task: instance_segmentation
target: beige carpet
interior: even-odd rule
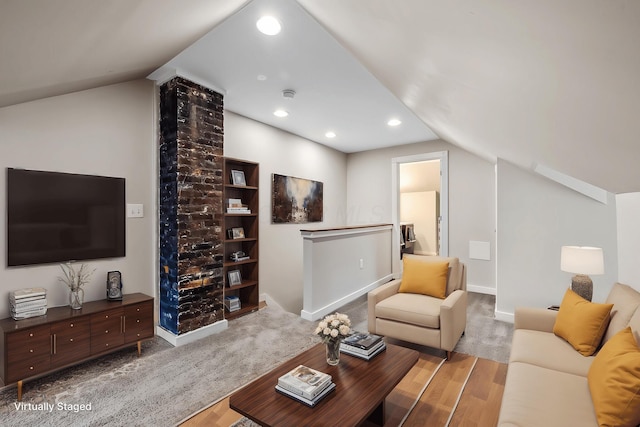
[[[307,321],[276,306],[271,306],[253,314],[231,321],[227,330],[199,341],[175,348],[159,338],[144,343],[142,357],[137,357],[135,346],[84,364],[24,384],[23,407],[16,407],[16,388],[4,387],[0,393],[0,426],[165,426],[174,425],[206,406],[227,395],[237,388],[271,369],[278,364],[317,343],[318,339],[313,333],[316,323]],[[75,412],[74,405],[91,404],[91,410]],[[39,410],[45,404],[53,406],[53,411]],[[58,404],[70,405],[68,410]]]

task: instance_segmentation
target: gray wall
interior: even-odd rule
[[[156,103],[153,84],[145,79],[10,106],[0,109],[0,168],[0,186],[3,190],[0,200],[0,242],[6,242],[6,177],[5,168],[9,167],[122,177],[126,178],[126,197],[128,203],[143,203],[145,212],[144,218],[131,218],[126,221],[127,257],[85,262],[96,270],[91,281],[85,288],[85,301],[103,299],[105,295],[106,273],[111,270],[118,270],[122,272],[125,293],[142,292],[153,296],[155,292],[156,260],[156,180],[155,176],[156,146],[155,119]],[[48,290],[47,299],[50,307],[68,304],[68,289],[56,279],[62,274],[58,264],[6,268],[6,244],[0,245],[0,318],[9,316],[8,293],[12,290],[30,287],[43,287]]]
[[[532,306],[543,307],[559,304],[571,280],[572,274],[560,271],[560,253],[562,245],[594,246],[604,248],[605,274],[591,277],[594,283],[593,302],[603,302],[617,277],[616,213],[615,198],[611,193],[607,205],[603,204],[536,174],[521,169],[500,159],[497,166],[497,267],[497,297],[496,316],[509,320],[516,306]]]
[[[391,202],[392,198],[391,179],[392,158],[441,151],[449,151],[449,254],[460,258],[468,266],[468,283],[470,288],[487,293],[495,293],[495,251],[495,170],[493,164],[443,141],[433,141],[350,154],[347,160],[347,224],[388,223],[392,222]],[[492,255],[490,261],[472,260],[468,258],[469,240],[490,241]]]

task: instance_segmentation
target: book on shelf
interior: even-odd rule
[[[11,309],[17,312],[24,311],[28,311],[34,309],[42,308],[47,306],[47,302],[46,298],[39,298],[41,299],[22,302],[10,302]]]
[[[278,379],[278,386],[296,395],[312,401],[317,396],[332,382],[332,377],[327,374],[308,367],[303,365],[299,365],[294,369],[285,374]]]
[[[275,386],[276,391],[277,391],[284,395],[289,397],[310,407],[313,407],[332,391],[335,390],[336,386],[333,382],[331,382],[325,386],[325,388],[313,399],[308,399],[301,396],[297,394],[293,393],[286,389],[278,385]]]
[[[224,304],[226,308],[229,312],[233,312],[241,309],[241,304],[240,300],[238,296],[229,295],[224,297]]]
[[[342,344],[348,345],[352,347],[356,347],[364,350],[368,350],[379,344],[382,340],[381,336],[373,334],[354,331],[342,341]]]
[[[248,206],[248,205],[242,203],[241,199],[230,198],[228,201],[227,209],[227,213],[251,213],[251,211]]]
[[[16,301],[23,300],[27,298],[34,298],[39,297],[46,296],[46,289],[42,288],[27,288],[23,289],[17,290],[9,292],[10,301]]]
[[[31,302],[35,302],[46,301],[46,297],[45,295],[41,295],[39,296],[22,298],[15,300],[10,298],[10,303],[14,305],[22,304],[26,304]]]
[[[343,346],[341,344],[340,351],[341,353],[366,360],[370,360],[379,354],[386,350],[386,345],[383,340],[379,344],[372,348],[370,352],[364,354],[364,350],[356,348],[357,347]]]
[[[47,306],[36,309],[22,312],[16,312],[12,310],[11,309],[12,314],[12,318],[15,320],[20,320],[38,316],[45,315],[47,311]]]
[[[251,210],[250,209],[245,207],[246,208],[227,208],[227,213],[248,214],[251,214]]]

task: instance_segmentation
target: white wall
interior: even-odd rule
[[[603,204],[541,176],[521,169],[500,159],[497,166],[497,231],[498,258],[496,315],[506,321],[512,315],[516,306],[530,306],[545,307],[559,304],[571,280],[572,274],[560,271],[560,250],[562,245],[594,246],[603,248],[605,261],[605,274],[591,276],[594,283],[593,302],[603,302],[617,277],[616,210],[615,197],[609,193],[608,204]]]
[[[633,287],[640,291],[640,193],[628,193],[616,195],[617,221],[618,253],[618,281]]]
[[[342,229],[329,229],[311,232],[303,230],[304,266],[304,306],[300,316],[309,320],[316,320],[392,279],[391,244],[392,229],[390,225],[382,226],[362,227]]]
[[[303,306],[303,244],[300,229],[326,228],[345,225],[346,181],[346,155],[335,150],[227,111],[225,111],[225,139],[224,148],[225,156],[243,159],[260,163],[260,223],[260,240],[259,245],[260,259],[259,284],[261,294],[266,293],[287,311],[299,313]],[[271,182],[273,173],[314,180],[323,182],[324,200],[324,221],[319,223],[297,224],[271,224]]]
[[[478,292],[495,293],[495,204],[495,170],[493,164],[443,141],[433,141],[350,154],[347,159],[347,224],[388,223],[392,222],[391,203],[392,192],[391,185],[391,159],[399,157],[441,151],[449,151],[449,254],[460,258],[468,267],[468,287]],[[472,260],[468,258],[469,240],[487,241],[491,243],[492,256],[490,261]]]
[[[155,297],[156,283],[156,162],[156,103],[153,82],[138,80],[25,103],[0,109],[0,166],[3,170],[0,176],[0,224],[0,241],[6,242],[6,174],[4,170],[9,167],[122,177],[126,178],[126,197],[128,203],[143,203],[146,217],[126,220],[127,257],[85,262],[96,270],[91,281],[85,288],[85,301],[105,298],[106,271],[117,270],[122,272],[125,293],[142,292]],[[6,268],[6,244],[0,246],[2,265],[0,272],[0,317],[9,317],[8,294],[11,290],[37,286],[46,288],[49,307],[68,305],[68,290],[57,278],[62,274],[58,264]]]

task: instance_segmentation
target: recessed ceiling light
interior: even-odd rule
[[[263,16],[255,23],[260,32],[266,35],[277,35],[281,30],[281,26],[278,20],[272,16]]]
[[[329,131],[325,133],[325,136],[328,138],[334,138],[336,137],[336,133],[332,131]]]
[[[262,74],[261,74],[257,76],[257,80],[260,81],[265,81],[267,80],[267,76]]]
[[[387,124],[390,126],[394,127],[400,125],[402,122],[398,119],[394,119],[396,118],[389,120]]]
[[[283,110],[275,110],[273,114],[278,117],[283,118],[283,117],[287,117],[289,113],[287,111]]]

